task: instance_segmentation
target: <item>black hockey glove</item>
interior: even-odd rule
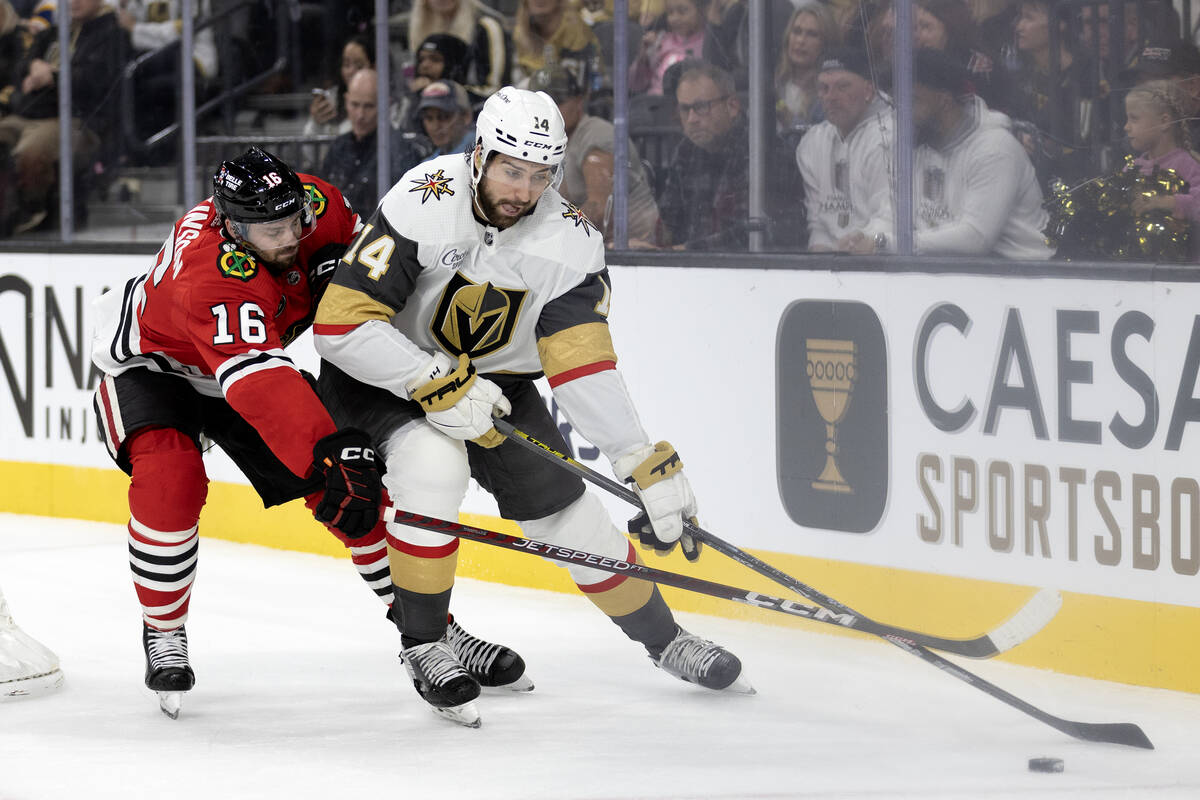
[[[379,509],[382,493],[381,477],[375,454],[365,432],[348,427],[320,439],[314,446],[314,470],[325,476],[325,490],[313,513],[316,519],[329,525],[351,538],[359,538],[369,533],[379,520]]]

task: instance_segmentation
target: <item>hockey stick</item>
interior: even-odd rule
[[[930,638],[923,634],[881,624],[851,614],[839,614],[821,606],[807,605],[795,601],[640,564],[613,559],[602,559],[603,564],[595,561],[601,557],[567,548],[556,548],[563,553],[571,554],[571,561],[583,559],[582,563],[616,574],[627,575],[655,583],[807,619],[881,637],[896,637],[915,642]],[[510,537],[482,529],[462,528],[488,536],[488,543],[514,549],[520,549],[544,555],[540,547],[555,547],[532,540]],[[425,527],[421,520],[440,521],[391,508],[384,512],[386,521]],[[468,538],[467,534],[450,530],[438,531]],[[393,517],[387,517],[388,510],[395,513]],[[1014,622],[1010,620],[1004,627]]]
[[[834,624],[846,624],[823,616],[807,614],[808,608],[792,602],[619,560],[535,540],[522,538],[490,530],[424,516],[389,507],[381,512],[384,520],[526,553],[534,554],[566,563],[578,564],[610,573],[677,587]],[[1140,727],[1131,723],[1088,723],[1062,719],[1038,708],[908,639],[896,635],[869,631],[941,670],[1058,730],[1077,739],[1151,749],[1153,745]]]
[[[882,636],[898,636],[919,645],[966,657],[980,659],[989,658],[1006,651],[1027,640],[1043,628],[1055,615],[1061,606],[1061,595],[1053,590],[1042,590],[1006,622],[988,633],[969,639],[947,638],[908,630],[872,621],[840,602],[697,526],[685,520],[684,529],[695,538],[736,561],[834,612],[839,617],[856,617],[859,629]],[[520,431],[502,419],[494,419],[495,428],[515,443],[561,465],[583,479],[640,508],[640,499],[631,489],[598,473],[585,465]]]

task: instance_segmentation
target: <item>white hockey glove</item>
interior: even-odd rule
[[[690,562],[699,559],[701,544],[682,529],[684,518],[696,524],[697,505],[689,482],[683,473],[681,460],[673,447],[665,441],[652,446],[648,444],[616,460],[613,465],[615,474],[622,480],[632,484],[644,507],[644,512],[629,521],[629,532],[637,536],[644,547],[652,547],[663,556],[670,553],[677,543],[681,544],[684,555]]]
[[[487,448],[495,447],[504,441],[504,437],[493,427],[492,416],[505,416],[511,412],[511,405],[495,383],[476,375],[475,369],[465,354],[460,354],[457,365],[444,353],[437,353],[421,371],[420,376],[408,384],[410,398],[420,404],[430,424],[450,438],[472,441]]]

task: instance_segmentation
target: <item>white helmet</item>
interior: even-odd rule
[[[485,167],[492,153],[500,153],[519,159],[554,167],[556,185],[561,176],[557,166],[563,161],[567,139],[564,121],[554,100],[544,92],[534,92],[509,86],[501,89],[488,98],[478,116],[476,123],[476,148],[467,156],[471,159],[471,182],[473,187],[478,185]]]

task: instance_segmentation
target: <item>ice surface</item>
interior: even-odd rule
[[[0,580],[19,625],[59,653],[67,684],[55,695],[0,703],[0,800],[391,797],[404,798],[1086,798],[1200,798],[1200,696],[1092,681],[993,662],[964,662],[964,666],[1058,716],[1093,722],[1138,722],[1158,747],[1154,752],[1076,742],[885,643],[692,615],[679,615],[686,628],[726,645],[741,657],[757,696],[715,694],[678,682],[652,667],[643,652],[582,598],[467,580],[458,583],[453,609],[468,630],[519,649],[538,688],[531,694],[486,692],[478,702],[484,727],[472,731],[435,718],[405,683],[397,633],[385,622],[382,606],[361,582],[348,561],[204,539],[188,631],[197,687],[186,696],[178,722],[164,717],[143,681],[139,612],[129,576],[124,531],[121,526],[0,514]],[[1026,762],[1037,755],[1065,759],[1063,774],[1030,773]],[[800,577],[819,587],[819,574]]]

